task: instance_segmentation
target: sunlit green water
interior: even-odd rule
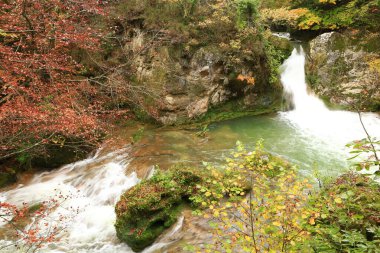
[[[264,139],[265,148],[272,153],[279,155],[300,166],[301,170],[311,173],[316,169],[326,175],[332,175],[341,172],[348,167],[348,156],[346,148],[342,145],[338,145],[333,142],[329,142],[316,136],[309,134],[294,126],[284,119],[278,114],[261,116],[247,117],[218,123],[210,126],[211,132],[211,136],[215,136],[215,142],[231,145],[238,140],[244,143],[248,149],[253,149],[256,142],[260,139]],[[228,136],[234,136],[231,138]]]
[[[145,131],[142,140],[137,146],[137,155],[136,166],[144,167],[154,165],[158,165],[164,168],[179,163],[199,164],[203,161],[223,163],[226,157],[230,156],[238,141],[242,142],[248,150],[253,150],[257,141],[263,138],[265,149],[274,154],[278,155],[299,166],[302,172],[310,175],[317,171],[326,176],[335,176],[350,167],[348,160],[350,156],[345,144],[355,139],[348,135],[347,139],[336,138],[342,130],[331,127],[330,135],[321,136],[314,132],[306,130],[290,121],[287,117],[288,113],[277,113],[269,115],[246,117],[211,124],[208,128],[208,132],[203,136],[199,136],[199,132],[195,131],[176,129],[155,129]]]

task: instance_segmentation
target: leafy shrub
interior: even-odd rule
[[[311,193],[312,187],[308,181],[298,175],[297,169],[284,161],[263,151],[262,145],[259,141],[254,152],[247,152],[240,144],[233,158],[227,160],[226,170],[238,170],[250,180],[251,190],[247,191],[247,197],[234,203],[223,201],[207,203],[208,209],[203,212],[204,217],[210,220],[209,224],[212,230],[213,238],[210,244],[195,246],[190,245],[184,248],[189,251],[216,252],[377,252],[380,245],[380,185],[371,179],[363,175],[352,173],[347,173],[334,180],[319,192]],[[231,194],[238,196],[239,192]]]
[[[297,29],[298,24],[300,19],[308,13],[310,12],[308,9],[304,8],[293,9],[285,8],[281,8],[277,9],[263,9],[261,12],[264,22],[272,26],[278,27],[285,27],[291,30],[296,29]]]
[[[325,187],[320,193],[312,197],[310,201],[310,207],[314,212],[315,221],[308,225],[307,230],[312,234],[304,244],[311,248],[316,252],[378,252],[380,245],[380,185],[364,175],[349,173],[341,176],[334,182]]]
[[[254,24],[258,17],[259,13],[258,8],[259,4],[259,0],[238,0],[236,1],[237,7],[237,19],[238,27],[243,28],[247,26],[251,26]]]
[[[197,251],[204,252],[289,252],[307,233],[303,228],[311,214],[308,210],[304,208],[307,197],[307,191],[311,186],[307,180],[298,180],[296,168],[282,159],[268,153],[263,150],[262,142],[258,142],[254,151],[248,153],[240,143],[232,158],[227,159],[226,170],[239,171],[249,180],[251,190],[246,191],[247,197],[234,203],[229,201],[211,202],[204,213],[204,217],[210,219],[210,225],[214,235],[211,243],[200,247]],[[186,250],[193,250],[197,247],[189,246]],[[239,191],[231,194],[238,197]]]
[[[358,28],[365,27],[377,31],[379,27],[380,19],[379,5],[377,0],[366,1],[360,0],[294,0],[293,3],[292,9],[286,8],[284,7],[276,9],[262,9],[262,15],[266,23],[276,27],[284,26],[291,30],[301,30],[305,31],[310,30],[314,31],[321,30],[334,30],[352,27]]]

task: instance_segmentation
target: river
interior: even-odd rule
[[[92,156],[82,161],[67,165],[52,171],[38,174],[28,181],[0,194],[1,200],[18,204],[25,202],[32,204],[40,202],[58,193],[72,196],[50,215],[53,220],[61,214],[69,215],[69,207],[79,210],[65,225],[66,229],[60,235],[60,241],[42,249],[41,252],[70,252],[74,253],[95,252],[107,253],[122,252],[132,252],[129,247],[117,240],[113,224],[115,220],[114,206],[122,192],[134,186],[143,178],[152,174],[153,165],[159,165],[164,168],[177,162],[198,164],[202,161],[219,162],[229,155],[237,140],[242,141],[248,148],[253,148],[256,140],[264,139],[266,149],[299,165],[301,173],[312,176],[316,171],[323,176],[335,176],[348,168],[349,150],[344,146],[349,142],[366,137],[357,114],[352,112],[329,110],[318,97],[309,92],[305,80],[305,54],[302,48],[296,48],[283,65],[281,78],[286,96],[293,105],[293,110],[269,115],[247,117],[211,124],[205,138],[199,138],[195,132],[176,129],[146,129],[140,142],[132,146],[128,135],[122,132],[115,137],[117,141],[107,143]],[[172,242],[192,241],[196,230],[201,233],[202,223],[194,218],[189,218],[190,214],[185,214],[185,219],[181,218],[173,228],[144,252],[179,252],[181,247]],[[380,120],[377,114],[365,113],[362,118],[371,135],[380,136]],[[6,248],[3,252],[16,252],[15,248]],[[200,229],[188,228],[196,223]],[[2,240],[1,245],[12,241]]]

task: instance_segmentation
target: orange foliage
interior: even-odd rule
[[[239,74],[237,78],[237,80],[244,82],[247,82],[247,84],[252,85],[256,84],[255,83],[255,78],[251,76],[247,76],[245,75]]]

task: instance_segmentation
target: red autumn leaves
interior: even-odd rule
[[[94,15],[102,15],[102,7],[98,1],[92,0],[81,1],[59,0],[10,0],[0,2],[0,156],[31,142],[37,142],[53,134],[81,138],[91,142],[96,139],[99,128],[96,116],[97,104],[92,102],[98,91],[85,80],[78,75],[83,66],[74,59],[72,52],[80,49],[90,51],[97,49],[101,36],[100,32],[90,27],[89,22]]]

